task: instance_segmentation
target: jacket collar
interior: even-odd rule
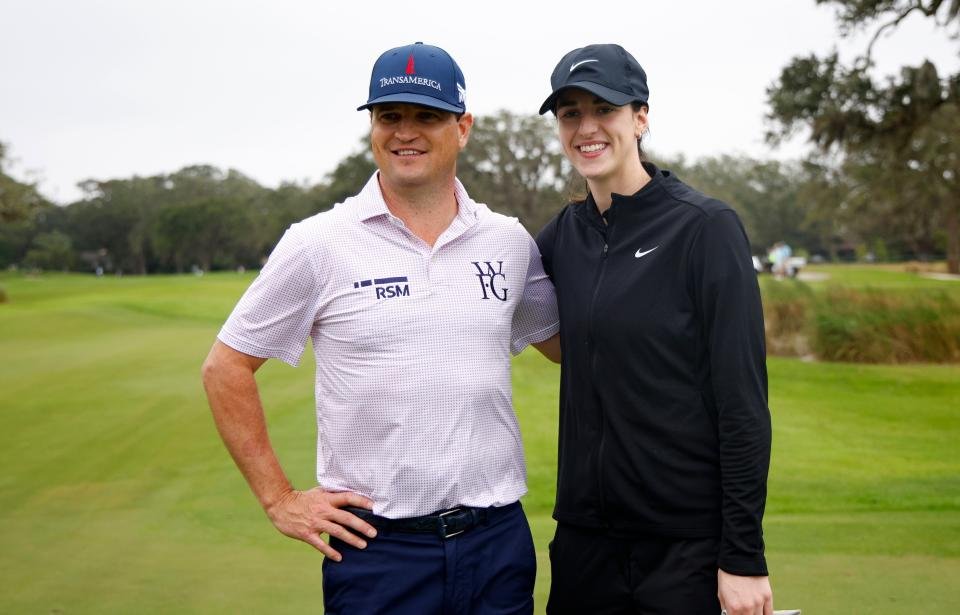
[[[651,198],[658,192],[661,185],[670,174],[665,171],[661,171],[657,166],[650,162],[643,162],[644,167],[651,179],[639,190],[631,195],[612,194],[612,204],[605,214],[601,215],[592,194],[588,193],[587,198],[576,206],[575,211],[578,216],[586,222],[601,229],[607,226],[604,219],[609,223],[615,218],[627,213],[638,210],[638,205],[642,206],[644,202]]]

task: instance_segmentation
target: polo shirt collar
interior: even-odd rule
[[[379,216],[392,216],[383,196],[378,179],[379,171],[375,171],[357,196],[357,211],[359,220],[363,222]],[[468,226],[472,225],[479,217],[479,207],[469,196],[461,182],[455,178],[455,195],[458,205],[458,213],[456,219]]]

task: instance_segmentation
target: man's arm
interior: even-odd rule
[[[322,540],[321,533],[328,533],[357,548],[365,548],[366,541],[349,531],[348,527],[371,538],[376,535],[376,530],[358,517],[340,508],[347,506],[372,508],[372,501],[355,493],[329,493],[318,487],[307,491],[295,490],[287,478],[271,445],[254,374],[266,360],[237,351],[218,340],[211,350],[202,367],[203,382],[217,429],[228,450],[269,518],[281,533],[308,543],[336,561],[342,560],[342,555]]]
[[[530,344],[533,346],[544,356],[551,361],[555,363],[560,363],[561,359],[561,351],[560,338],[559,334],[556,334],[551,337],[541,342],[537,342]]]

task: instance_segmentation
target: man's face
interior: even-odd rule
[[[455,177],[457,155],[467,142],[473,121],[471,114],[463,114],[458,121],[454,113],[408,103],[388,103],[372,107],[371,115],[371,145],[374,158],[380,171],[380,179],[393,189],[398,190],[428,186],[432,184],[439,186]]]

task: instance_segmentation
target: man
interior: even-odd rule
[[[555,359],[559,350],[556,302],[534,241],[515,219],[498,215],[471,200],[455,176],[457,154],[466,145],[473,120],[464,105],[465,81],[455,61],[443,49],[419,43],[386,51],[374,64],[368,102],[358,108],[371,111],[371,149],[379,170],[357,196],[289,228],[263,270],[234,309],[204,365],[204,382],[219,434],[277,530],[308,543],[324,553],[324,596],[326,613],[531,613],[535,558],[530,531],[517,499],[526,491],[522,445],[511,403],[509,354],[531,343]],[[316,356],[317,488],[301,492],[292,487],[271,448],[253,373],[270,357],[295,365],[310,335]]]

